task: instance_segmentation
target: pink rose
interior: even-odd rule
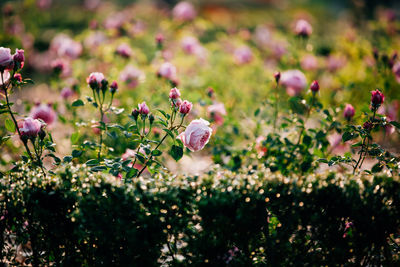
[[[19,125],[19,129],[21,133],[22,136],[25,136],[29,138],[35,138],[38,134],[42,126],[42,124],[39,120],[28,117],[29,118],[25,118],[23,122]]]
[[[187,114],[191,111],[192,107],[192,103],[186,100],[184,100],[181,104],[179,108],[179,112],[182,114]]]
[[[208,143],[212,133],[212,129],[208,126],[209,122],[203,119],[199,119],[197,120],[193,120],[187,127],[185,131],[180,134],[177,138],[179,138],[188,149],[194,152],[194,151],[198,151],[204,148],[204,146]]]
[[[149,109],[146,103],[147,102],[143,102],[139,104],[138,105],[138,109],[139,113],[143,115],[147,115],[149,113]]]
[[[160,76],[170,80],[172,80],[176,79],[176,67],[172,64],[169,62],[164,62],[160,67],[157,74]]]
[[[292,96],[298,95],[307,85],[306,77],[305,76],[301,71],[297,70],[290,70],[283,72],[281,75],[281,84],[286,87],[286,90],[289,95]]]
[[[179,21],[189,21],[193,20],[196,16],[196,11],[194,7],[191,3],[184,1],[179,3],[173,8],[172,12],[173,18]]]
[[[128,58],[132,55],[132,50],[130,46],[128,44],[124,43],[120,45],[119,45],[116,50],[116,51],[119,55],[123,57]]]
[[[329,71],[334,72],[342,68],[346,65],[346,58],[342,56],[334,55],[330,55],[326,60],[326,65]]]
[[[347,120],[351,120],[351,119],[354,115],[355,114],[355,110],[354,108],[351,104],[347,104],[344,109],[343,115]]]
[[[140,82],[144,77],[144,76],[143,72],[136,68],[131,65],[127,65],[129,66],[126,66],[122,72],[121,71],[120,78],[121,80],[127,83],[130,88],[134,88],[138,86]]]
[[[239,64],[245,64],[251,62],[253,58],[253,55],[251,49],[247,46],[241,46],[234,51],[234,55],[235,61]]]
[[[25,59],[24,52],[24,50],[22,49],[16,49],[16,51],[14,55],[13,54],[13,58],[14,62],[18,62],[21,69],[22,67],[23,69]]]
[[[378,108],[384,101],[384,97],[385,98],[383,93],[377,89],[375,91],[371,91],[371,103],[374,108]]]
[[[13,58],[11,54],[11,49],[9,48],[0,47],[0,71],[9,70],[13,68]]]
[[[224,116],[228,115],[227,114],[225,107],[223,103],[214,103],[214,104],[207,107],[207,112],[212,119],[214,120],[217,125],[222,125],[224,121]]]
[[[184,37],[181,42],[182,49],[183,49],[185,53],[190,54],[195,54],[196,52],[196,51],[200,45],[197,39],[193,37],[189,36],[185,37]]]
[[[51,104],[36,104],[33,108],[31,112],[31,117],[34,119],[40,119],[44,121],[47,125],[50,125],[54,123],[56,119],[57,116],[56,113],[52,107]]]
[[[72,87],[64,87],[61,92],[61,97],[65,100],[71,97],[75,94],[75,91],[70,88]]]
[[[312,27],[308,21],[301,19],[297,21],[295,26],[295,30],[294,30],[296,35],[307,37],[307,36],[311,35],[312,31]]]
[[[301,64],[302,69],[307,70],[309,71],[314,70],[318,68],[318,62],[317,58],[313,55],[309,54],[310,55],[304,55],[306,56],[302,57],[300,64]]]
[[[94,72],[89,75],[89,76],[86,80],[89,85],[92,89],[99,88],[103,87],[102,86],[102,81],[105,80],[103,73],[98,72]]]
[[[170,90],[169,97],[171,99],[178,99],[181,95],[178,89],[176,88],[177,87],[173,88]]]

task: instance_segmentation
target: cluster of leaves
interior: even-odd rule
[[[2,198],[0,228],[5,234],[1,240],[1,258],[11,262],[16,261],[14,248],[19,244],[27,250],[24,261],[35,266],[51,265],[64,266],[130,265],[155,266],[166,264],[173,266],[201,266],[208,264],[219,266],[231,265],[238,266],[292,265],[298,263],[314,265],[344,264],[365,265],[399,265],[400,181],[388,177],[358,176],[352,178],[331,173],[327,175],[288,178],[270,172],[262,165],[242,171],[234,172],[215,170],[201,177],[183,177],[167,176],[150,180],[138,180],[131,184],[122,183],[111,176],[90,173],[89,168],[68,166],[51,177],[44,177],[19,164],[19,171],[3,178],[0,191]]]

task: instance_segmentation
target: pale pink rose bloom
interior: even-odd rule
[[[326,60],[326,65],[329,71],[331,72],[335,72],[342,68],[346,65],[346,58],[342,57],[344,56],[330,55]]]
[[[116,51],[119,55],[123,57],[128,58],[132,55],[132,51],[131,47],[127,44],[125,43],[120,44],[117,48]]]
[[[124,68],[120,75],[120,80],[127,83],[130,88],[134,88],[138,86],[142,79],[143,81],[144,77],[144,73],[138,69],[132,66],[133,65],[129,65]]]
[[[271,41],[271,35],[270,31],[267,27],[258,25],[256,29],[254,34],[254,38],[255,42],[258,46],[263,48],[269,46],[269,45]]]
[[[195,54],[196,51],[200,45],[199,41],[195,38],[191,36],[186,36],[188,37],[184,37],[181,42],[181,46],[185,53],[190,54]]]
[[[13,66],[13,57],[11,54],[11,49],[9,48],[0,47],[0,70],[6,70],[4,69],[10,70]]]
[[[227,114],[225,107],[223,103],[215,103],[207,107],[207,112],[212,119],[214,120],[217,125],[222,125],[224,121],[224,116],[228,115]]]
[[[182,114],[187,114],[191,111],[193,104],[190,102],[186,100],[184,100],[179,107],[179,112]]]
[[[310,54],[303,56],[301,60],[301,65],[302,69],[309,71],[310,71],[314,70],[318,68],[318,61],[316,57],[313,55]]]
[[[105,78],[103,73],[98,72],[94,72],[90,74],[86,80],[89,85],[94,84],[96,83],[99,88],[102,86],[102,82]]]
[[[275,58],[280,58],[287,53],[287,43],[283,41],[274,41],[270,44],[270,48]]]
[[[51,104],[37,104],[32,108],[30,116],[34,119],[39,119],[43,120],[46,124],[50,126],[51,125],[55,122],[57,115],[53,108]]]
[[[350,120],[354,115],[355,114],[355,110],[353,106],[350,104],[346,104],[345,108],[344,109],[343,115],[346,119]]]
[[[305,76],[301,71],[297,70],[290,70],[283,72],[281,75],[280,83],[286,88],[286,93],[287,91],[288,95],[293,96],[300,94],[301,91],[306,88],[307,84],[307,81]]]
[[[126,21],[128,19],[126,14],[122,12],[118,12],[120,13],[114,13],[108,16],[105,21],[104,23],[104,27],[107,29],[118,29],[122,27]]]
[[[172,99],[178,99],[181,95],[179,89],[178,89],[175,87],[171,89],[169,94],[169,98]]]
[[[251,50],[248,46],[241,46],[234,51],[234,55],[235,61],[239,64],[245,64],[251,62],[253,58],[253,54]]]
[[[75,94],[75,92],[72,88],[71,90],[71,87],[64,87],[61,92],[60,94],[63,99],[66,100],[71,97]]]
[[[167,79],[172,80],[176,79],[176,68],[173,64],[169,62],[164,62],[159,68],[157,73],[158,75]]]
[[[3,81],[4,79],[4,83],[8,83],[7,82],[10,78],[11,75],[10,74],[6,69],[3,73],[3,80],[0,76],[0,85],[3,85]]]
[[[180,2],[173,8],[172,12],[173,18],[179,21],[189,21],[193,20],[196,16],[197,14],[195,9],[193,5],[189,2],[183,1],[184,2]]]
[[[138,104],[138,109],[139,113],[143,115],[147,115],[150,111],[148,106],[147,106],[146,102],[143,102]]]
[[[312,34],[312,28],[311,24],[307,21],[303,19],[301,19],[296,22],[294,32],[295,30],[295,34],[302,36],[308,36]]]
[[[208,143],[212,133],[212,129],[209,126],[209,122],[203,119],[196,119],[198,120],[193,120],[187,127],[185,131],[180,134],[177,138],[179,138],[188,149],[194,152],[194,151],[198,151],[204,148],[204,146]]]
[[[71,39],[65,39],[64,41],[59,48],[57,52],[59,56],[64,57],[68,57],[72,59],[76,59],[77,58],[81,55],[82,51],[82,46],[80,42],[75,41]]]
[[[28,117],[27,119],[26,117],[22,123],[19,123],[19,129],[21,133],[22,136],[26,136],[30,138],[35,138],[38,134],[42,126],[42,124],[39,120]]]

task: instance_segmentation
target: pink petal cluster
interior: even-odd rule
[[[185,100],[180,104],[179,108],[179,112],[182,114],[188,114],[191,110],[193,105],[192,104],[192,103],[187,100]]]
[[[212,133],[212,129],[209,126],[209,122],[203,119],[196,119],[198,120],[193,120],[187,127],[185,131],[180,134],[177,138],[179,138],[188,149],[194,152],[194,151],[198,151],[204,148],[204,146],[208,143]]]
[[[44,121],[47,125],[50,125],[54,123],[56,119],[57,115],[53,108],[51,104],[37,104],[32,108],[30,116],[34,119],[40,119]]]
[[[0,71],[9,70],[10,70],[13,68],[13,64],[14,62],[13,57],[11,54],[11,49],[9,48],[0,47]]]
[[[82,46],[80,42],[75,41],[68,36],[64,34],[58,34],[52,41],[50,45],[50,49],[55,52],[58,56],[62,57],[66,57],[71,59],[75,59],[79,57],[81,55],[82,51]]]
[[[253,54],[251,50],[248,46],[241,46],[234,51],[234,57],[237,64],[244,64],[249,63],[251,62],[253,58]]]
[[[138,110],[140,114],[145,115],[149,114],[150,111],[148,106],[147,106],[146,102],[141,102],[143,103],[139,103],[138,106]]]
[[[305,70],[310,71],[314,70],[318,68],[318,62],[317,58],[313,55],[312,54],[308,54],[304,56],[303,56],[300,62],[301,67]]]
[[[190,2],[182,1],[183,2],[179,2],[174,8],[173,7],[172,14],[175,20],[182,21],[189,21],[193,20],[196,16],[197,15],[196,11],[194,7]]]
[[[281,75],[281,84],[285,87],[288,94],[288,95],[293,96],[300,94],[301,91],[306,88],[307,84],[307,81],[305,75],[299,70],[290,70],[283,72]]]
[[[131,48],[128,44],[124,43],[123,43],[119,45],[116,50],[117,54],[118,54],[123,57],[127,58],[131,57],[132,53],[132,49]]]
[[[222,125],[224,121],[224,116],[228,115],[227,114],[224,104],[216,102],[216,103],[213,104],[207,107],[207,112],[212,119],[214,120],[217,125]]]
[[[169,62],[164,62],[159,68],[157,74],[162,77],[171,80],[175,80],[176,78],[177,73],[176,68],[173,64]]]
[[[311,24],[307,21],[303,19],[301,19],[296,22],[294,31],[296,35],[303,36],[305,36],[306,37],[311,35],[313,30]]]
[[[25,118],[23,122],[19,124],[19,129],[21,133],[22,136],[25,136],[29,138],[35,138],[38,134],[42,126],[42,123],[37,119],[31,118],[33,117],[27,117],[29,118]]]
[[[355,110],[353,106],[350,104],[346,104],[345,109],[344,107],[343,115],[347,120],[351,120],[351,119],[354,115],[355,114]]]
[[[98,72],[94,72],[90,74],[86,80],[89,85],[94,86],[92,85],[96,85],[100,88],[102,86],[102,82],[105,78],[103,73]]]
[[[144,77],[144,76],[143,72],[136,68],[131,65],[127,65],[120,74],[120,80],[127,83],[130,88],[134,88],[138,86],[140,82]]]

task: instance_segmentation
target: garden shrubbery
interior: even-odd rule
[[[350,177],[332,173],[302,177],[285,177],[270,172],[260,165],[235,173],[227,171],[211,171],[208,175],[189,177],[157,177],[130,183],[123,183],[108,175],[92,174],[83,166],[68,166],[45,178],[19,165],[20,170],[2,180],[1,189],[2,206],[1,231],[13,235],[4,235],[2,242],[2,255],[21,255],[10,259],[15,263],[30,262],[37,266],[53,264],[57,266],[157,266],[168,263],[177,266],[225,265],[240,266],[289,265],[298,263],[315,265],[394,265],[399,263],[399,248],[395,241],[400,221],[400,182],[396,179],[370,175]]]

